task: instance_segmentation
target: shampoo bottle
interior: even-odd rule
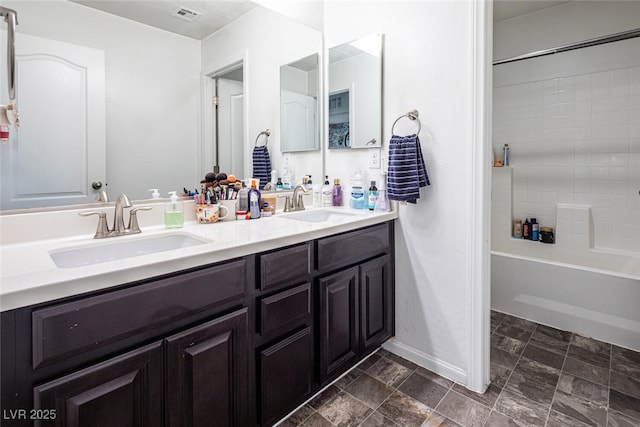
[[[530,224],[528,218],[526,218],[525,221],[522,226],[522,238],[527,240],[530,239]]]
[[[252,178],[251,183],[251,188],[248,193],[250,219],[256,219],[260,218],[261,214],[262,201],[261,200],[261,194],[257,187],[256,180]]]
[[[183,227],[184,223],[184,216],[183,203],[182,201],[178,201],[178,197],[175,190],[168,193],[170,196],[170,201],[165,204],[165,210],[164,217],[165,227],[169,229],[174,228],[179,228]]]
[[[531,218],[530,228],[530,239],[534,241],[540,240],[539,239],[539,225],[537,222],[536,218]]]
[[[249,190],[246,187],[246,185],[244,181],[242,183],[242,187],[238,192],[238,211],[247,212],[249,209],[249,203],[248,194]]]

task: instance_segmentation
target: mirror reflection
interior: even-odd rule
[[[22,125],[0,149],[2,179],[2,210],[92,203],[103,190],[111,200],[126,192],[130,199],[148,199],[149,189],[158,188],[162,198],[170,191],[196,188],[205,174],[218,165],[222,169],[240,169],[239,178],[251,178],[251,153],[255,136],[264,129],[273,129],[270,143],[273,167],[281,170],[286,161],[280,150],[279,67],[321,50],[322,34],[317,30],[252,2],[189,2],[190,7],[201,13],[192,23],[173,16],[173,1],[134,1],[125,2],[48,0],[8,1],[2,5],[17,10],[19,24],[16,28],[17,78],[16,96]],[[235,133],[240,135],[241,147],[219,133],[218,142],[213,136],[216,130],[210,115],[212,100],[207,94],[207,79],[214,80],[211,72],[223,69],[232,63],[244,64],[242,76],[244,89],[243,118]],[[299,174],[322,174],[321,150],[305,154],[288,153],[291,164],[301,164]],[[6,85],[5,81],[0,86],[0,97],[6,101]],[[242,148],[233,159],[223,160],[235,148]],[[0,54],[0,68],[6,69],[6,55]],[[72,83],[68,88],[56,82],[55,78]],[[244,5],[241,11],[230,10],[237,3]],[[3,34],[0,46],[7,45]],[[22,84],[30,79],[34,84]]]
[[[316,150],[320,149],[319,136],[319,117],[318,113],[319,107],[319,80],[318,55],[314,54],[285,65],[280,68],[281,135],[281,152],[290,152]]]
[[[382,34],[376,34],[329,49],[328,97],[328,148],[333,149],[381,147],[382,91]]]

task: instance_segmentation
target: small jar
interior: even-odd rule
[[[553,228],[551,227],[541,227],[540,230],[540,241],[544,243],[555,243],[554,236]]]
[[[237,212],[236,210],[236,220],[244,220],[248,219],[247,216],[247,211],[242,211],[238,210]]]

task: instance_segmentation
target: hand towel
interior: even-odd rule
[[[262,190],[266,184],[270,180],[271,168],[271,163],[269,154],[268,150],[266,146],[260,146],[258,147],[254,147],[252,156],[253,160],[253,178],[259,179],[259,189]]]
[[[417,134],[406,136],[402,136],[392,135],[389,146],[389,162],[387,184],[388,197],[390,200],[403,201],[415,204],[420,196],[419,189],[430,184],[421,150],[420,142]]]

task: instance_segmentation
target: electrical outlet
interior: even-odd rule
[[[369,157],[369,169],[380,169],[381,167],[381,149],[377,148],[370,148],[372,149],[368,149]]]

